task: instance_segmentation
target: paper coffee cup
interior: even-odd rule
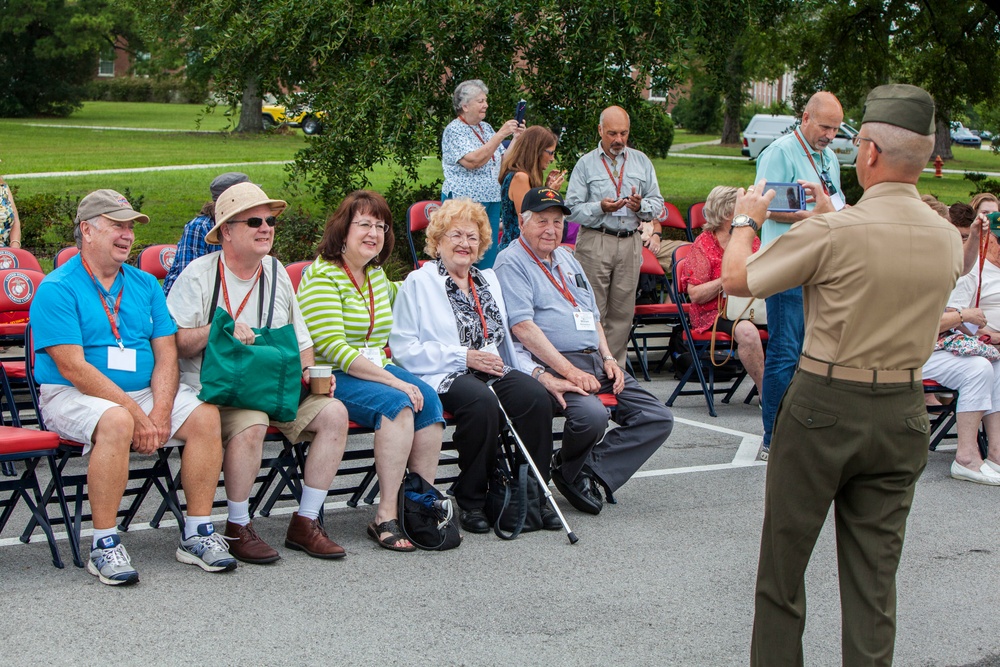
[[[310,381],[310,390],[312,394],[328,395],[330,391],[332,379],[332,366],[308,366]]]

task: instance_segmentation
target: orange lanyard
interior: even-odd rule
[[[92,270],[84,258],[80,257],[86,271],[91,278],[99,293],[100,299],[110,325],[113,334],[120,349],[125,350],[118,326],[118,318],[124,290],[124,269],[120,267],[119,272],[122,276],[122,285],[116,299],[113,311],[108,307],[107,298],[111,294],[104,290],[97,280]]]
[[[982,289],[982,278],[989,242],[989,231],[986,232],[980,231],[979,263],[978,266],[978,281],[976,294],[975,307],[979,309]],[[978,215],[974,223],[981,226]]]
[[[522,246],[528,253],[561,295],[573,306],[578,306],[566,283],[564,275],[560,267],[557,266],[562,284],[557,283],[555,279],[551,273],[523,241],[523,238],[519,237],[518,240]]]
[[[803,149],[811,165],[816,173],[825,194],[829,196],[830,192],[828,187],[820,171],[817,167],[809,149],[796,129],[793,132]]]
[[[375,308],[373,292],[371,281],[365,272],[368,285],[369,307],[368,312],[370,320],[370,324],[365,339],[366,348],[374,328],[375,318]],[[352,284],[362,298],[364,298],[364,293],[345,262],[342,267],[350,280]]]
[[[603,154],[601,156],[602,163],[606,170],[612,182],[616,189],[616,197],[620,197],[624,178],[624,168],[627,155],[623,152],[621,166],[619,170],[619,174],[617,182]]]
[[[254,281],[246,295],[234,315],[232,311],[229,299],[225,276],[224,266],[220,255],[218,268],[220,279],[221,287],[227,312],[228,312],[235,323],[247,304],[250,297],[262,273],[262,265],[258,267]]]
[[[459,119],[469,127],[481,144],[486,145],[486,141],[484,137],[485,132],[480,133],[482,129],[481,123],[477,123],[476,127],[469,123],[463,118],[459,115]],[[491,157],[491,162],[495,162],[495,155]],[[477,131],[477,127],[479,128]]]
[[[483,332],[484,344],[488,344],[488,327],[484,312],[478,297],[473,278],[470,273],[469,279],[470,291],[474,301],[476,310],[479,316]]]

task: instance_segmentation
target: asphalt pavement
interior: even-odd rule
[[[136,525],[122,537],[142,578],[138,586],[112,589],[71,564],[66,539],[59,541],[66,569],[54,569],[40,533],[26,546],[16,539],[24,518],[18,513],[0,538],[0,598],[4,614],[0,665],[191,665],[625,665],[734,666],[748,663],[766,465],[755,461],[762,431],[757,403],[720,405],[718,418],[710,417],[701,397],[686,397],[675,404],[676,427],[664,445],[596,518],[560,504],[580,541],[571,547],[563,533],[534,532],[507,543],[491,535],[466,535],[462,547],[445,553],[394,553],[380,549],[364,535],[375,509],[331,503],[325,513],[327,530],[349,553],[343,561],[319,561],[282,547],[290,504],[254,521],[262,536],[281,551],[283,559],[271,566],[240,565],[234,573],[210,574],[175,561],[176,528]],[[897,665],[923,667],[1000,665],[998,507],[1000,489],[949,479],[950,451],[931,452],[927,469],[918,484],[898,579]],[[827,521],[807,573],[808,615],[803,644],[807,666],[840,665],[840,613],[832,521]],[[645,386],[664,400],[676,383],[666,371]],[[150,501],[139,521],[145,521],[156,504]]]

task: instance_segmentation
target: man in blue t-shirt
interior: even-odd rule
[[[195,391],[180,384],[174,324],[157,281],[151,276],[125,263],[133,246],[135,221],[148,222],[148,217],[135,211],[124,197],[113,190],[98,190],[81,199],[73,231],[81,253],[45,277],[29,310],[35,356],[35,378],[40,384],[40,407],[47,428],[68,440],[81,443],[88,461],[88,489],[94,533],[87,570],[109,586],[135,584],[139,578],[116,531],[117,514],[128,479],[130,450],[149,455],[171,441],[184,443],[181,476],[188,507],[182,539],[176,553],[177,560],[211,572],[230,571],[237,567],[223,538],[215,533],[209,517],[223,460],[218,409],[198,400]]]

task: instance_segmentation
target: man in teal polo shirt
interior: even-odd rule
[[[761,153],[757,161],[756,182],[762,181],[790,183],[799,180],[822,183],[837,210],[844,207],[837,156],[829,146],[836,135],[843,120],[843,112],[840,103],[832,93],[820,91],[812,95],[803,112],[801,125],[792,132],[777,139]],[[804,333],[802,290],[798,287],[766,298],[769,336],[761,396],[763,424],[764,428],[762,458],[767,459],[774,422],[780,400],[789,384],[802,348]],[[761,231],[761,242],[766,245],[788,230],[794,223],[811,216],[814,204],[808,204],[806,210],[791,213],[769,212]]]

